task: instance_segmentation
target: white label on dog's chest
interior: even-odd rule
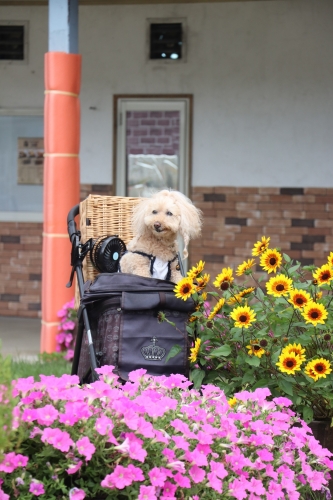
[[[153,273],[152,277],[154,278],[161,279],[165,279],[167,275],[168,269],[168,262],[166,261],[161,260],[160,258],[156,257],[153,268]]]

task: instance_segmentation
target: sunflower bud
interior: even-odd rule
[[[331,335],[329,334],[325,334],[324,336],[324,340],[327,341],[331,340]]]
[[[160,311],[161,312],[158,312],[157,318],[160,323],[164,322],[165,320],[165,315],[164,313]]]
[[[267,340],[266,339],[262,339],[260,342],[260,346],[262,347],[266,347],[268,344]]]
[[[209,328],[212,328],[213,326],[213,322],[212,321],[208,321],[206,325],[208,329]]]
[[[284,337],[283,340],[284,342],[288,342],[289,339],[286,337]]]
[[[270,355],[270,351],[265,351],[265,354],[268,358]]]

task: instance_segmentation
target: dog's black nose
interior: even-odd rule
[[[161,228],[161,223],[157,222],[154,223],[154,228],[157,230]]]

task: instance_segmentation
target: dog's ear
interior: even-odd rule
[[[202,221],[202,211],[196,208],[193,204],[191,200],[181,193],[174,191],[172,194],[176,202],[180,208],[180,226],[179,231],[184,240],[184,247],[183,256],[185,260],[188,255],[187,249],[190,239],[198,237],[201,233]]]
[[[146,228],[145,224],[144,219],[149,208],[151,202],[149,198],[143,198],[134,208],[132,218],[132,226],[134,234],[138,235],[142,235],[144,233]]]

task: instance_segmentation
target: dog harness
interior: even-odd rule
[[[140,251],[134,251],[130,253],[132,253],[141,255],[148,258],[150,261],[150,273],[153,278],[154,269],[154,265],[156,260],[156,256]],[[167,262],[167,273],[165,278],[164,278],[166,281],[170,281],[171,275],[171,264],[177,259],[178,261],[178,255],[175,255],[175,257]],[[180,265],[176,266],[179,267],[179,266]],[[159,278],[162,279],[164,279],[163,278]]]

